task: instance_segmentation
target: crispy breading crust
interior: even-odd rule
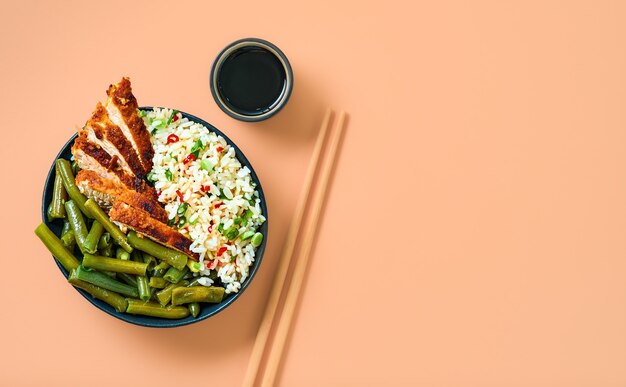
[[[122,169],[116,161],[117,157],[112,157],[105,151],[97,145],[86,139],[82,134],[76,139],[72,149],[72,153],[82,169],[92,169],[80,163],[81,157],[77,157],[78,152],[82,152],[86,155],[94,159],[99,165],[99,167],[109,172],[113,173],[126,188],[132,190],[145,194],[151,199],[156,200],[157,196],[154,188],[149,186],[141,179],[131,176]],[[115,185],[115,182],[110,183]]]
[[[133,191],[127,191],[118,196],[117,195],[117,200],[127,204],[132,207],[146,211],[153,218],[163,223],[167,223],[168,219],[167,213],[159,202],[143,194]]]
[[[106,209],[110,208],[113,204],[116,197],[123,194],[127,189],[123,186],[114,182],[109,179],[103,178],[97,173],[91,170],[80,170],[75,177],[76,184],[81,192],[89,198],[93,199],[102,207]]]
[[[153,165],[152,160],[154,152],[150,139],[150,135],[142,119],[137,113],[138,103],[132,92],[131,84],[129,78],[125,77],[116,85],[110,85],[107,91],[110,100],[119,110],[124,121],[128,127],[133,137],[133,139],[138,149],[139,157],[146,174],[151,170]]]
[[[95,134],[98,139],[104,140],[109,142],[116,148],[128,165],[131,173],[141,179],[145,177],[149,171],[145,171],[144,167],[140,161],[139,157],[129,140],[124,135],[121,129],[111,121],[106,110],[99,101],[96,108],[86,126],[93,128]]]
[[[165,224],[153,218],[144,210],[132,207],[126,203],[116,200],[109,213],[111,220],[123,224],[141,234],[160,243],[183,253],[195,260],[199,259],[198,254],[194,253],[190,250],[191,240]]]

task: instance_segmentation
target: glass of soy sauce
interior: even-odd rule
[[[286,57],[279,48],[267,41],[255,38],[249,38],[235,41],[222,50],[213,64],[211,71],[211,92],[217,104],[225,113],[234,118],[244,121],[259,121],[267,119],[275,114],[288,102],[293,86],[293,75],[291,67]]]

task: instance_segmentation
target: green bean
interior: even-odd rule
[[[192,287],[181,287],[173,289],[171,301],[172,301],[172,305],[178,305],[195,302],[219,303],[223,300],[225,289],[222,287],[216,287],[194,286]]]
[[[55,176],[51,204],[51,209],[50,214],[53,219],[64,218],[66,214],[66,210],[64,204],[67,199],[67,193],[63,185],[63,180],[58,170],[55,172]]]
[[[148,278],[145,275],[145,269],[143,275],[137,275],[136,279],[137,283],[137,287],[139,294],[139,298],[143,301],[148,301],[151,296],[151,290],[148,282]],[[148,264],[144,262],[140,262],[143,261],[142,254],[136,250],[132,254],[132,258],[134,262],[139,263],[139,262],[143,263],[147,269]]]
[[[108,232],[104,232],[100,238],[98,242],[98,246],[97,246],[99,250],[103,249],[106,247],[111,245],[112,244],[110,235]]]
[[[71,164],[72,171],[75,176],[80,170],[80,168],[77,162],[75,161],[74,160]]]
[[[258,232],[252,237],[251,242],[252,246],[256,247],[260,246],[263,240],[263,234],[259,232]]]
[[[147,269],[148,271],[152,271],[155,267],[157,262],[156,263],[156,258],[146,253],[143,253],[142,256],[144,264],[145,262],[148,266]]]
[[[199,315],[200,311],[200,304],[196,302],[188,304],[188,308],[192,316],[195,318]]]
[[[88,233],[86,224],[82,214],[77,204],[72,200],[67,200],[65,204],[67,215],[74,233],[77,243],[82,253],[86,253],[85,244]]]
[[[51,222],[55,219],[52,216],[52,203],[50,203],[47,208],[46,213],[46,218],[48,222]]]
[[[156,296],[160,304],[163,306],[167,305],[170,301],[172,296],[172,290],[177,288],[180,287],[185,286],[189,283],[186,281],[182,281],[176,284],[171,284],[167,286],[163,289],[157,292]]]
[[[76,242],[74,232],[73,233],[72,229],[61,235],[61,240],[63,244],[68,250],[68,251],[73,252],[76,245]]]
[[[153,276],[158,277],[162,277],[165,273],[170,267],[170,266],[167,262],[163,261],[162,261],[154,267],[153,272]]]
[[[68,195],[78,206],[83,213],[89,218],[93,218],[85,206],[85,203],[87,199],[79,190],[75,183],[74,175],[72,171],[71,166],[68,160],[62,159],[57,159],[56,164],[56,169],[60,174],[62,178],[65,189]]]
[[[147,266],[148,265],[142,262],[126,261],[114,258],[100,256],[96,256],[91,254],[84,254],[83,262],[83,266],[94,269],[138,275],[145,275]]]
[[[79,266],[79,262],[73,254],[64,247],[62,242],[43,222],[35,229],[35,233],[40,239],[52,254],[67,271],[74,269]]]
[[[95,219],[99,221],[110,234],[113,239],[125,250],[130,253],[133,249],[129,244],[125,234],[119,229],[119,227],[112,222],[107,215],[98,205],[94,200],[88,199],[85,204],[85,206],[88,210],[93,215]]]
[[[104,231],[104,228],[101,223],[96,220],[94,220],[90,230],[86,238],[84,245],[85,250],[87,253],[94,254],[97,252],[97,246],[100,239]]]
[[[202,267],[202,265],[198,262],[191,260],[189,260],[188,259],[186,267],[187,266],[191,272],[195,273],[199,272]]]
[[[149,286],[153,288],[163,289],[164,288],[169,284],[164,278],[160,277],[151,277],[149,281]]]
[[[119,312],[125,312],[127,307],[127,300],[119,294],[81,280],[76,277],[76,270],[72,269],[68,278],[68,282],[77,287],[84,290],[90,294],[95,298],[101,300],[115,308]]]
[[[139,300],[131,299],[127,299],[128,305],[126,311],[127,313],[144,315],[154,317],[170,319],[180,319],[188,316],[190,312],[187,307],[173,306],[165,307],[153,302],[143,302]]]
[[[131,297],[137,297],[139,296],[137,288],[120,282],[110,277],[103,273],[96,271],[90,271],[79,265],[76,269],[76,278],[83,281],[87,282],[105,289],[113,291]]]
[[[66,218],[64,218],[63,222],[63,226],[61,231],[61,235],[62,235],[71,230],[71,226],[68,219]]]
[[[117,277],[123,281],[127,284],[134,287],[137,287],[137,281],[135,276],[124,273],[117,273]]]
[[[189,271],[188,267],[185,266],[182,270],[179,270],[174,267],[170,267],[163,277],[166,280],[171,283],[177,283],[182,280],[185,275]]]
[[[128,241],[130,245],[140,250],[167,262],[169,264],[181,271],[185,267],[188,257],[184,254],[175,250],[166,247],[146,238],[141,238],[132,230],[128,235]]]
[[[122,248],[120,247],[119,246],[116,250],[116,258],[118,259],[125,260],[125,261],[130,259],[130,254]]]
[[[101,256],[108,257],[112,257],[114,256],[113,245],[111,244],[105,247],[106,248],[101,249],[98,251]]]

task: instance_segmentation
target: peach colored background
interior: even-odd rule
[[[2,136],[2,242],[3,250],[0,385],[144,386],[199,385],[236,386],[241,382],[281,248],[312,149],[314,134],[326,105],[349,111],[350,122],[280,379],[280,386],[626,386],[626,3],[618,1],[484,1],[398,2],[331,1],[195,2],[136,2],[112,0],[105,2],[60,2],[2,1],[0,31],[0,100]],[[271,237],[259,275],[238,302],[219,315],[194,326],[169,330],[146,329],[123,323],[95,309],[63,281],[53,261],[32,231],[40,221],[40,198],[43,181],[56,152],[87,117],[109,84],[130,75],[140,104],[170,106],[203,117],[228,134],[244,150],[262,180],[269,204]],[[291,102],[278,116],[263,123],[247,124],[226,117],[212,101],[207,78],[213,58],[226,43],[247,36],[265,37],[283,49],[293,64],[296,82]]]

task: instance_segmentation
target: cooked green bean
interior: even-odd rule
[[[88,210],[93,215],[95,219],[99,221],[110,234],[113,239],[125,250],[130,253],[133,249],[128,242],[126,236],[119,228],[119,227],[112,222],[107,215],[98,205],[93,199],[89,199],[85,202],[85,206]]]
[[[144,253],[142,254],[143,262],[147,264],[148,264],[147,270],[150,271],[154,270],[155,267],[157,263],[156,258],[146,253]]]
[[[71,164],[72,171],[75,176],[80,170],[80,168],[77,162],[75,161],[74,160]]]
[[[116,258],[123,260],[129,260],[130,258],[130,254],[122,248],[120,247],[119,246],[116,250]]]
[[[97,251],[97,246],[100,239],[104,231],[104,228],[101,223],[96,220],[94,220],[92,224],[91,228],[86,238],[84,246],[86,252],[94,255]]]
[[[112,244],[110,235],[108,232],[104,232],[100,238],[98,242],[98,246],[97,246],[99,250],[103,249],[106,247],[111,245]]]
[[[68,219],[66,218],[64,218],[63,221],[63,226],[61,232],[61,236],[70,230],[71,230],[71,226]]]
[[[153,270],[153,276],[158,277],[162,277],[165,273],[170,267],[169,263],[166,262],[166,261],[162,261],[158,264],[157,264]]]
[[[190,312],[187,307],[173,306],[165,307],[153,302],[145,302],[133,299],[127,299],[128,305],[126,311],[127,313],[144,315],[154,317],[170,319],[180,319],[188,316]]]
[[[114,255],[113,247],[115,247],[111,244],[98,251],[98,252],[101,256],[108,257],[113,257]]]
[[[76,242],[74,232],[71,230],[68,231],[62,234],[61,239],[61,240],[63,244],[68,250],[68,251],[73,252],[76,245]]]
[[[83,213],[89,218],[93,218],[85,206],[85,203],[87,199],[80,191],[76,185],[73,172],[70,164],[68,160],[62,159],[57,159],[56,164],[56,169],[60,174],[62,178],[65,189],[68,195],[78,206]]]
[[[137,281],[135,276],[124,273],[117,273],[117,277],[123,281],[127,284],[134,287],[137,287]]]
[[[192,287],[181,287],[173,289],[171,301],[172,301],[172,305],[178,305],[195,302],[220,303],[224,297],[225,289],[222,287],[216,287],[194,286]]]
[[[47,208],[46,213],[46,218],[48,222],[51,222],[55,219],[52,216],[52,203],[50,203]]]
[[[148,301],[151,296],[151,290],[148,281],[148,279],[145,275],[145,269],[143,275],[137,275],[136,279],[137,283],[137,287],[139,294],[139,298],[143,301]],[[140,251],[135,250],[132,254],[132,260],[137,263],[143,263],[147,269],[148,264],[143,262],[143,257]]]
[[[128,235],[128,241],[130,245],[140,250],[167,262],[167,263],[181,271],[185,266],[188,258],[187,255],[159,244],[147,238],[140,238],[134,231],[130,231]]]
[[[127,261],[118,259],[101,256],[97,256],[90,254],[84,254],[83,263],[85,267],[101,270],[124,273],[136,275],[145,275],[147,266],[145,263],[128,260]]]
[[[66,210],[64,204],[67,199],[67,193],[63,185],[63,180],[58,170],[55,172],[55,176],[51,204],[51,209],[50,214],[53,219],[64,218],[66,214]]]
[[[188,308],[192,316],[195,318],[199,315],[200,311],[200,304],[196,302],[188,304]]]
[[[65,248],[61,240],[42,222],[35,230],[35,233],[40,239],[52,254],[67,271],[74,269],[79,266],[79,262],[73,254]]]
[[[163,277],[166,280],[171,283],[177,283],[182,280],[184,276],[188,273],[189,269],[185,266],[182,270],[179,270],[174,267],[170,267]]]
[[[185,286],[189,283],[186,281],[180,281],[179,283],[175,284],[171,284],[167,286],[163,289],[157,292],[156,296],[160,304],[164,306],[168,304],[170,302],[172,295],[172,290],[177,288],[180,287]]]
[[[153,288],[163,289],[164,288],[170,283],[163,278],[161,277],[151,277],[149,281],[149,286]]]
[[[131,297],[137,297],[139,296],[137,288],[120,282],[110,277],[103,273],[96,271],[90,271],[79,265],[76,269],[76,278],[100,287],[109,290]]]
[[[190,260],[188,260],[186,265],[192,273],[196,273],[199,272],[202,267],[202,265],[198,262]]]
[[[88,233],[87,227],[85,221],[81,212],[77,204],[73,200],[69,200],[65,202],[65,205],[68,219],[73,230],[75,235],[76,241],[80,249],[83,254],[86,252],[85,248],[85,244]]]
[[[95,298],[101,300],[115,308],[119,312],[125,312],[127,307],[127,300],[119,294],[84,281],[80,280],[76,277],[76,270],[72,269],[68,278],[68,282],[77,287],[84,290],[89,293]]]

